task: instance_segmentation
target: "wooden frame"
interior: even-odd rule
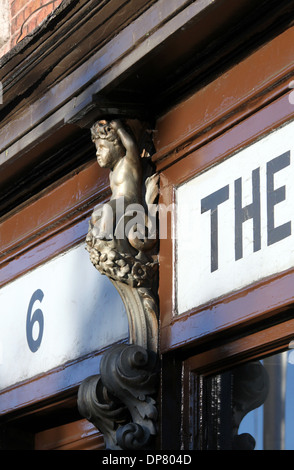
[[[263,329],[227,342],[190,357],[183,361],[182,384],[182,400],[183,412],[181,416],[181,444],[186,449],[195,449],[201,447],[201,430],[197,429],[199,419],[198,415],[201,411],[203,396],[203,382],[206,377],[216,374],[220,374],[226,371],[249,361],[259,360],[267,356],[279,353],[288,349],[290,341],[294,338],[294,321],[291,317],[293,316],[293,310],[291,310],[284,322]],[[207,423],[203,422],[202,426],[204,430]]]
[[[89,217],[94,205],[107,200],[109,196],[109,186],[107,172],[99,168],[96,162],[91,161],[49,188],[40,195],[27,202],[22,208],[6,217],[0,226],[1,239],[0,270],[0,285],[3,286],[84,240],[87,234]],[[9,413],[16,413],[24,407],[34,407],[36,403],[41,404],[45,400],[56,400],[58,396],[76,393],[78,384],[88,376],[97,372],[97,368],[103,351],[97,351],[85,357],[80,358],[32,379],[17,384],[1,391],[0,410],[2,417]],[[56,384],[60,383],[58,390]]]
[[[157,152],[154,158],[161,172],[161,203],[168,206],[174,203],[174,191],[177,186],[254,142],[274,129],[278,128],[294,118],[294,109],[289,100],[289,77],[294,68],[293,60],[289,56],[293,49],[292,41],[294,29],[291,28],[230,70],[226,76],[218,79],[164,116],[158,123],[157,144]],[[173,270],[174,262],[173,241],[169,238],[161,240],[160,253],[160,277],[161,329],[161,353],[193,343],[198,344],[220,334],[229,334],[229,332],[278,315],[280,311],[291,305],[294,299],[292,286],[294,277],[293,269],[265,279],[246,288],[179,316],[175,316],[173,301]],[[248,69],[256,72],[246,80],[241,80]],[[173,232],[173,221],[169,220],[169,232]]]
[[[73,423],[67,424],[40,432],[35,435],[35,450],[104,450],[104,444],[103,437],[92,424],[85,420],[80,420]]]
[[[108,198],[108,181],[107,172],[99,169],[96,162],[91,161],[90,163],[68,175],[60,181],[50,187],[40,195],[31,199],[14,213],[10,213],[0,225],[1,242],[0,267],[0,285],[6,283],[59,253],[82,240],[86,235],[89,215],[95,204]],[[42,243],[42,251],[38,248]],[[65,229],[69,232],[64,234]]]
[[[159,291],[161,315],[162,392],[161,417],[164,431],[169,425],[171,411],[176,415],[168,432],[161,436],[163,448],[180,449],[181,428],[185,432],[185,422],[195,386],[191,379],[192,374],[209,374],[254,357],[285,348],[292,337],[294,325],[289,308],[293,305],[294,297],[293,290],[294,268],[261,281],[246,288],[176,317],[173,308],[173,244],[170,237],[160,242],[160,287]],[[177,186],[228,157],[273,130],[293,119],[293,107],[289,101],[289,82],[294,71],[293,54],[293,26],[289,28],[273,40],[205,86],[184,102],[176,106],[157,121],[155,134],[157,151],[154,160],[161,177],[161,203],[168,206],[174,202],[174,193]],[[187,27],[187,19],[181,20],[177,7],[170,10],[164,20],[152,24],[152,11],[158,13],[156,2],[150,1],[147,6],[155,5],[153,9],[145,12],[145,30],[140,28],[140,17],[136,24],[137,32],[142,34],[136,43],[130,41],[124,30],[119,33],[122,40],[117,51],[117,38],[107,35],[95,44],[96,52],[82,64],[79,50],[65,57],[63,75],[52,67],[52,74],[42,81],[36,93],[32,93],[29,99],[32,108],[26,109],[22,97],[11,113],[7,112],[7,120],[2,130],[5,135],[5,145],[2,149],[4,180],[14,176],[12,165],[15,161],[18,172],[29,163],[42,160],[44,149],[49,151],[52,134],[60,145],[75,133],[74,122],[87,127],[103,101],[100,95],[114,90],[117,82],[133,84],[124,80],[125,76],[132,73],[148,55],[149,35],[153,36],[151,63],[157,59],[156,50],[179,29]],[[107,200],[109,191],[106,175],[91,161],[43,191],[40,199],[38,194],[3,218],[0,228],[2,246],[0,274],[0,285],[2,286],[84,239],[87,232],[88,217],[95,203]],[[75,394],[80,380],[97,371],[101,350],[34,379],[14,386],[1,393],[3,417],[14,416],[16,421],[25,414],[32,416],[36,407],[40,412],[45,402],[49,402],[49,408],[63,398],[68,403]],[[47,51],[37,35],[32,42],[42,49],[33,57],[29,46],[27,52],[32,72],[35,59],[42,66],[54,63],[58,55],[48,35],[46,44],[52,47],[50,61],[45,58]],[[118,53],[99,71],[94,67],[103,57],[104,40]],[[195,8],[193,15],[197,16],[198,3],[191,6],[187,0],[182,0],[182,7]],[[87,48],[87,29],[75,36],[83,39],[83,47]],[[76,69],[66,70],[66,64],[73,63],[72,57],[77,58]],[[202,68],[211,78],[211,71],[203,58]],[[18,62],[17,68],[19,80],[24,70]],[[14,101],[14,90],[8,85],[10,99]],[[184,415],[180,415],[180,402],[184,399]],[[70,37],[71,20],[64,28]],[[123,3],[113,0],[110,6],[115,8]],[[64,379],[63,385],[57,389],[54,383]],[[173,18],[177,20],[172,31],[169,22]],[[111,98],[106,107],[109,111],[114,102]],[[15,119],[17,110],[21,113],[15,123],[8,118]],[[128,21],[132,22],[132,11],[128,9]],[[46,81],[50,81],[49,91],[45,91]],[[207,6],[214,3],[208,0],[201,5]],[[70,75],[71,86],[67,88],[66,83]],[[116,24],[119,29],[124,27],[124,22]],[[183,376],[184,396],[180,382]],[[157,2],[171,7],[170,2]],[[174,229],[172,219],[168,230]],[[213,62],[214,72],[219,64]],[[112,35],[111,20],[108,26]],[[75,378],[67,380],[74,372]],[[92,69],[87,76],[88,65]],[[37,101],[41,95],[45,100]],[[94,114],[88,113],[94,107]],[[94,37],[96,24],[92,32]]]

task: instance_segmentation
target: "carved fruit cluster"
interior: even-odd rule
[[[152,262],[142,263],[139,260],[128,254],[120,253],[115,250],[110,248],[108,249],[104,247],[103,251],[99,251],[96,247],[87,246],[90,255],[90,259],[92,263],[98,271],[116,281],[120,281],[128,284],[134,287],[146,287],[150,285],[157,269],[157,263]]]

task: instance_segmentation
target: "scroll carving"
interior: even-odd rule
[[[81,384],[78,397],[78,404],[81,414],[91,421],[104,435],[107,449],[136,449],[149,447],[151,438],[156,434],[157,411],[154,396],[156,392],[158,332],[157,284],[158,280],[158,248],[157,217],[158,175],[153,172],[150,157],[152,142],[150,132],[138,132],[142,126],[135,126],[136,137],[130,128],[118,120],[107,121],[101,120],[94,124],[91,130],[92,139],[96,147],[98,164],[110,170],[109,178],[111,193],[109,202],[95,207],[90,221],[86,244],[92,264],[102,274],[108,276],[120,294],[127,311],[129,326],[129,344],[120,345],[110,348],[101,360],[100,375],[91,377]]]
[[[102,358],[100,374],[86,379],[79,388],[78,401],[80,413],[96,426],[103,434],[107,449],[117,450],[126,449],[142,449],[149,445],[152,438],[156,433],[157,410],[155,405],[155,401],[152,397],[156,391],[157,374],[156,369],[157,358],[155,354],[136,345],[117,345],[109,350]]]

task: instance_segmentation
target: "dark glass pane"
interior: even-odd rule
[[[252,361],[235,368],[222,374],[205,379],[204,396],[206,406],[205,410],[207,421],[206,434],[207,438],[204,442],[204,448],[211,449],[286,450],[294,450],[294,349],[270,356],[260,361]]]

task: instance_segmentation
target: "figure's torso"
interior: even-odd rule
[[[112,193],[111,199],[116,199],[121,197],[125,198],[125,204],[136,203],[141,203],[141,185],[142,181],[141,170],[139,163],[136,166],[125,157],[119,161],[115,167],[110,173],[109,180],[110,178],[110,186]]]

